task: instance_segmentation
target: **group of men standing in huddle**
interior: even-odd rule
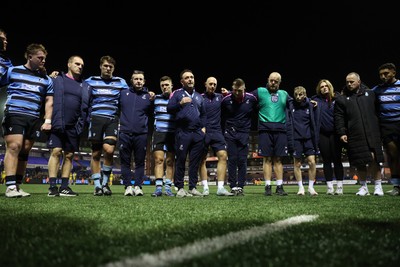
[[[247,92],[245,81],[237,77],[229,90],[222,88],[221,93],[217,93],[217,78],[209,77],[205,83],[206,91],[202,94],[196,90],[194,73],[188,68],[180,73],[181,88],[174,90],[171,77],[163,76],[160,80],[161,94],[156,95],[145,86],[145,73],[134,69],[129,84],[122,78],[113,75],[117,62],[109,55],[100,58],[100,75],[84,79],[82,75],[84,64],[83,58],[75,54],[68,59],[66,72],[54,72],[48,75],[44,66],[48,53],[42,44],[30,44],[25,51],[26,64],[14,67],[6,54],[7,40],[5,31],[0,29],[1,47],[0,68],[0,86],[6,86],[7,94],[2,125],[6,149],[4,160],[7,187],[5,195],[10,198],[31,196],[21,188],[30,150],[42,130],[48,134],[48,146],[51,150],[48,166],[49,172],[49,197],[79,195],[68,186],[74,152],[78,151],[84,129],[88,126],[88,139],[91,143],[92,155],[90,165],[95,196],[112,196],[109,183],[115,149],[119,149],[125,196],[143,196],[142,188],[149,131],[149,118],[154,118],[152,145],[155,167],[156,188],[152,196],[175,196],[179,197],[206,196],[209,192],[206,162],[207,152],[212,151],[218,157],[217,174],[217,196],[243,196],[246,183],[247,163],[252,116],[256,112],[258,116],[258,154],[263,157],[263,173],[265,181],[265,196],[272,196],[272,179],[275,172],[276,186],[275,195],[287,196],[283,186],[283,157],[292,156],[294,161],[294,172],[299,188],[298,195],[305,195],[300,166],[304,156],[309,164],[308,193],[313,196],[319,195],[314,188],[316,176],[316,155],[322,157],[328,195],[343,195],[343,167],[341,161],[341,147],[345,145],[351,167],[356,167],[361,186],[356,194],[362,196],[369,195],[366,179],[370,175],[375,181],[374,195],[383,196],[381,173],[384,161],[384,150],[391,173],[392,195],[400,195],[399,149],[400,123],[400,83],[396,78],[396,66],[389,62],[379,67],[379,75],[382,83],[369,90],[362,82],[359,75],[353,71],[346,76],[346,85],[340,92],[336,92],[329,80],[323,79],[318,82],[315,95],[308,98],[306,89],[301,86],[295,88],[293,97],[280,87],[282,79],[278,71],[269,74],[266,86]],[[189,178],[188,191],[183,187],[187,158],[189,163],[188,174]],[[197,190],[200,173],[203,192]],[[230,190],[224,188],[227,173]],[[333,188],[334,175],[337,182],[336,192]],[[62,177],[61,184],[57,185],[58,176]],[[172,192],[173,187],[177,187],[176,195]]]

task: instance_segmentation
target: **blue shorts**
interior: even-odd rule
[[[219,151],[227,149],[225,139],[222,133],[223,132],[206,132],[205,141],[205,149],[206,147],[207,151],[210,146],[215,154],[216,153]]]
[[[312,155],[316,155],[316,150],[315,152],[314,146],[311,139],[304,139],[300,140],[294,140],[294,148],[293,157],[297,158],[301,158],[304,156],[306,157]]]
[[[62,151],[72,152],[79,151],[79,146],[80,138],[76,131],[75,127],[73,127],[66,129],[63,133],[57,132],[52,132],[47,142],[47,147],[50,148],[61,148],[64,150]]]
[[[282,157],[288,156],[287,141],[287,137],[286,132],[274,132],[260,131],[259,134],[259,139],[258,137],[259,145],[258,154],[261,156],[267,157],[271,157],[275,156]]]

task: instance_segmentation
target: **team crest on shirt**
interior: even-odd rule
[[[271,100],[273,103],[277,103],[279,99],[279,98],[277,94],[272,94],[271,96]]]

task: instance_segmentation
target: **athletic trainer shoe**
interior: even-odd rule
[[[65,187],[67,188],[60,188],[59,190],[59,194],[60,196],[64,196],[71,197],[78,196],[78,193],[76,193],[69,187]]]
[[[343,187],[337,187],[336,192],[335,190],[335,195],[343,195]]]
[[[223,187],[222,188],[218,188],[217,192],[217,196],[233,196],[236,195],[232,193],[227,190]]]
[[[203,195],[204,196],[208,196],[209,194],[209,188],[205,189],[204,189],[202,193]]]
[[[172,192],[171,187],[167,188],[165,188],[165,192],[164,193],[166,196],[173,197],[176,195]]]
[[[394,186],[390,193],[389,194],[389,195],[394,196],[399,196],[400,194],[400,186]]]
[[[370,195],[369,190],[368,192],[368,188],[365,184],[364,186],[361,186],[356,194],[358,196],[365,196]]]
[[[141,188],[139,186],[135,186],[133,190],[135,196],[143,196],[143,192]]]
[[[12,188],[10,186],[6,188],[5,196],[8,198],[18,198],[22,197],[22,195],[18,190],[16,186]]]
[[[26,192],[21,188],[20,189],[19,185],[17,185],[17,189],[18,191],[22,196],[23,197],[29,197],[32,195],[30,193]]]
[[[176,196],[177,197],[181,198],[186,197],[192,197],[193,195],[189,193],[185,190],[183,189],[185,188],[180,188],[177,193]]]
[[[125,189],[124,196],[134,196],[134,192],[133,191],[132,186],[127,186]]]
[[[200,192],[195,188],[192,189],[187,192],[193,196],[199,197],[203,197],[203,194]]]
[[[94,196],[103,196],[103,193],[102,188],[98,187],[96,187],[94,192]]]
[[[106,196],[111,196],[112,194],[112,192],[108,184],[104,185],[102,187],[103,194]]]
[[[305,191],[304,187],[299,187],[299,189],[297,195],[305,196],[303,195],[305,195]]]
[[[244,193],[243,188],[239,187],[237,187],[236,194],[236,196],[244,196]]]
[[[309,192],[310,196],[317,196],[318,194],[313,187],[309,187],[308,190],[308,194]]]
[[[287,196],[288,194],[284,191],[283,186],[284,185],[280,185],[276,187],[276,191],[275,193],[279,196]]]
[[[384,193],[381,185],[375,185],[374,190],[374,195],[377,196],[384,196]]]
[[[60,195],[59,191],[57,187],[58,186],[51,186],[50,188],[49,186],[48,193],[48,197],[59,197]]]
[[[155,197],[160,197],[164,194],[162,192],[162,188],[161,186],[157,186],[155,192],[151,194],[153,195],[150,196]]]
[[[272,196],[272,186],[271,185],[267,185],[266,184],[265,189],[264,195],[267,196]]]
[[[326,194],[329,195],[334,195],[335,194],[334,189],[333,187],[328,187]]]

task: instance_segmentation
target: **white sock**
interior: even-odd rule
[[[202,180],[203,189],[208,189],[208,180]]]
[[[339,181],[337,181],[337,187],[338,187],[342,188],[343,186],[343,181],[341,180]]]
[[[218,181],[218,189],[220,189],[224,188],[224,181]]]
[[[329,189],[333,188],[333,182],[331,181],[327,181],[326,183],[328,188],[331,188]]]

